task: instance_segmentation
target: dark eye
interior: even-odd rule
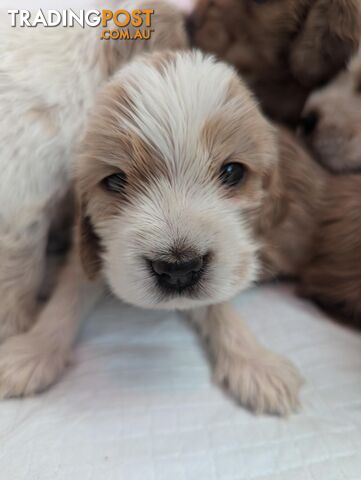
[[[243,180],[246,172],[246,168],[242,163],[228,163],[222,166],[220,173],[220,179],[222,183],[228,187],[234,187],[239,185]]]
[[[254,3],[258,4],[262,4],[267,2],[269,0],[253,0],[254,2]]]
[[[123,192],[127,183],[126,174],[123,172],[118,172],[120,173],[113,174],[107,177],[102,180],[102,184],[106,190],[110,191],[111,192],[119,193]]]

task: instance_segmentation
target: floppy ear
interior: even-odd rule
[[[295,39],[290,55],[290,67],[292,72],[301,84],[308,87],[312,87],[325,82],[331,78],[346,66],[350,58],[355,52],[359,44],[361,33],[361,14],[358,0],[315,0],[304,21],[303,27]]]
[[[100,272],[101,266],[101,259],[100,255],[101,247],[99,238],[95,232],[89,215],[87,215],[85,201],[81,200],[78,205],[77,224],[76,226],[77,230],[77,247],[83,269],[86,275],[90,280],[94,280]]]

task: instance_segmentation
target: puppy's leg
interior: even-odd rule
[[[102,295],[103,289],[101,282],[90,282],[85,279],[78,261],[77,255],[73,252],[70,257],[59,279],[59,283],[47,305],[45,306],[33,328],[27,333],[9,338],[0,348],[0,398],[30,395],[45,389],[57,380],[65,368],[67,363],[82,320]]]
[[[44,270],[46,234],[47,228],[39,222],[35,222],[34,227],[24,231],[1,232],[0,247],[0,343],[12,336],[28,330],[35,318],[37,305],[36,298]]]
[[[299,405],[299,391],[302,384],[302,380],[296,368],[286,359],[262,347],[248,328],[242,321],[233,307],[229,304],[220,304],[195,310],[190,313],[190,319],[196,325],[207,342],[212,360],[214,364],[214,377],[216,382],[227,388],[232,396],[243,405],[258,413],[266,413],[286,415],[297,409]]]

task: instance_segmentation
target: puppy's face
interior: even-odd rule
[[[101,270],[114,293],[125,301],[144,307],[185,309],[226,300],[251,284],[257,277],[259,244],[255,231],[255,217],[268,198],[276,167],[277,155],[273,130],[260,114],[252,98],[230,67],[197,52],[154,54],[134,61],[119,72],[100,97],[88,130],[78,170],[78,182],[81,206],[81,233],[80,250],[86,271],[92,276]]]
[[[301,122],[300,132],[320,163],[335,172],[352,172],[361,170],[361,55],[359,55],[349,72],[341,74],[338,79],[329,86],[313,94],[306,104]]]

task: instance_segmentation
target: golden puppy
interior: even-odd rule
[[[317,86],[328,81],[344,67],[350,57],[355,51],[359,42],[361,28],[360,26],[359,0],[198,0],[189,22],[194,45],[206,51],[216,53],[218,56],[236,66],[258,97],[266,113],[277,120],[293,124],[298,120],[308,94]]]
[[[319,223],[311,259],[303,274],[301,291],[332,312],[353,323],[360,323],[361,315],[361,146],[361,50],[351,63],[348,70],[342,73],[328,86],[312,94],[306,104],[301,124],[300,133],[315,157],[325,168],[338,175],[330,176],[319,216]],[[347,174],[355,171],[354,175]]]

